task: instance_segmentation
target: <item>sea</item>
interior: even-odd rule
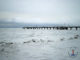
[[[69,30],[71,29],[67,30],[63,30],[49,29],[31,29],[15,28],[0,28],[0,60],[79,60],[80,58],[80,29],[76,30],[76,29]]]

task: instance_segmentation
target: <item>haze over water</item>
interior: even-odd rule
[[[80,28],[77,30],[73,28],[72,30],[65,30],[47,29],[24,29],[21,27],[25,27],[34,26],[32,27],[39,26],[72,26],[80,26],[80,0],[0,0],[0,60],[79,60],[80,58]]]

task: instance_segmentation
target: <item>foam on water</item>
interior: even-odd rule
[[[78,30],[73,29],[73,30],[49,30],[46,29],[44,30],[45,29],[39,30],[40,29],[36,30],[38,29],[34,30],[30,30],[18,28],[0,28],[0,60],[79,60],[80,58],[80,46],[79,48],[80,44],[80,29]],[[74,58],[69,56],[70,53],[71,55],[71,48],[76,48],[75,51],[75,53],[78,52],[78,55],[75,57]]]

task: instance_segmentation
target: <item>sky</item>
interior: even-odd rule
[[[80,23],[80,0],[0,0],[0,21],[4,20],[2,21],[6,22],[5,21],[12,22],[16,22],[31,23],[46,23],[61,24],[69,24],[80,25],[79,21]]]

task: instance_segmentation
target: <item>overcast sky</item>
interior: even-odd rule
[[[80,26],[80,0],[0,0],[0,20],[4,19],[2,20],[6,21],[4,20],[8,21],[12,21],[15,20],[13,21],[18,22],[33,23],[53,23],[57,24],[55,23],[64,24],[79,24]]]

